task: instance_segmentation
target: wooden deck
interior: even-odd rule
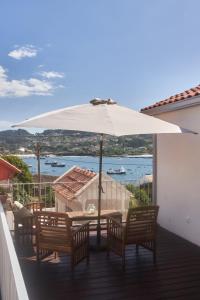
[[[76,267],[73,275],[70,273],[69,260],[66,256],[61,256],[56,259],[53,256],[38,266],[34,256],[29,256],[32,250],[27,247],[18,251],[21,265],[30,300],[59,300],[63,299],[78,300],[102,300],[149,299],[183,299],[185,300],[200,299],[200,248],[162,229],[159,229],[158,236],[158,249],[157,262],[156,266],[153,265],[151,253],[141,248],[138,256],[136,256],[134,247],[127,248],[127,267],[124,273],[121,268],[121,260],[112,253],[109,260],[104,252],[97,252],[91,251],[90,262],[88,267],[84,261]]]

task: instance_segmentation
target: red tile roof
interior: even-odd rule
[[[200,95],[200,85],[199,85],[195,87],[190,89],[183,92],[170,97],[170,98],[165,99],[149,106],[142,108],[141,111],[143,111],[147,110],[161,106],[168,104],[173,103],[180,101],[185,100],[192,97]]]
[[[75,196],[76,193],[83,187],[93,178],[97,175],[95,172],[92,172],[88,170],[82,169],[78,167],[73,167],[73,168],[58,178],[55,182],[54,186],[54,190],[57,192],[66,199],[68,200],[72,200]]]
[[[11,164],[7,161],[2,158],[0,158],[0,180],[7,180],[11,178],[17,173],[21,173],[21,172],[18,168]]]

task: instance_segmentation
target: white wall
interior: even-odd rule
[[[165,134],[163,135],[158,135],[157,142],[157,202],[160,207],[158,221],[160,225],[173,232],[183,237],[196,244],[200,245],[200,135],[184,134]],[[198,122],[200,127],[200,107],[193,107],[193,108],[181,110],[160,115],[159,117],[165,120],[172,121],[177,124],[194,130],[198,128]]]
[[[161,115],[156,115],[156,117],[176,124],[184,128],[200,132],[200,105],[192,107],[178,110],[176,110],[171,112],[165,113],[159,114]]]

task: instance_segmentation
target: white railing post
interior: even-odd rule
[[[28,296],[23,278],[18,260],[15,250],[11,235],[9,230],[6,218],[1,202],[0,203],[0,280],[1,300],[29,300]]]

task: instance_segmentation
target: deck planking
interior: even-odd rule
[[[153,265],[152,253],[144,249],[140,248],[139,255],[136,255],[135,248],[130,246],[127,248],[126,257],[126,270],[123,271],[121,265],[121,259],[113,254],[108,259],[104,251],[99,252],[93,251],[90,252],[90,262],[88,267],[84,261],[77,266],[72,274],[70,270],[69,258],[64,255],[60,255],[55,259],[53,255],[38,265],[31,246],[19,247],[17,251],[30,300],[62,300],[66,299],[75,300],[103,300],[146,299],[150,300],[163,299],[200,299],[200,248],[193,244],[159,227],[158,233],[157,246],[157,264]]]

